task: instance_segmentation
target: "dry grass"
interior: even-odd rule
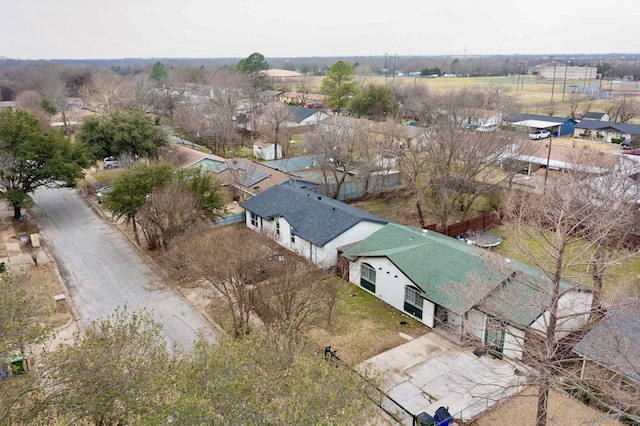
[[[608,418],[602,413],[583,404],[577,400],[558,391],[552,390],[549,397],[547,424],[557,426],[581,426],[588,425],[611,426],[623,426],[621,422]],[[476,426],[492,426],[497,424],[506,425],[527,425],[534,424],[536,414],[537,400],[536,388],[528,387],[517,396],[511,398],[493,409],[471,425]]]
[[[44,316],[39,319],[49,328],[53,329],[64,325],[71,320],[71,315],[65,303],[56,304],[53,297],[61,293],[60,286],[57,277],[55,267],[51,262],[46,264],[32,265],[26,271],[28,279],[24,291],[28,293],[31,297],[38,301],[38,305]]]
[[[431,331],[426,326],[399,311],[355,285],[345,282],[340,292],[340,299],[333,316],[331,325],[319,324],[310,331],[309,335],[321,347],[329,346],[338,351],[337,355],[343,360],[352,366],[408,341],[399,333],[415,338]]]

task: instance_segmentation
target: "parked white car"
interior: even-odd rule
[[[102,163],[102,168],[104,169],[117,168],[118,166],[118,162],[114,157],[110,156],[110,157],[105,157]]]
[[[551,135],[550,131],[543,129],[538,129],[533,132],[529,134],[529,138],[533,140],[538,140],[547,138],[551,137]]]

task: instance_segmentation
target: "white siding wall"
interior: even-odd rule
[[[402,272],[385,257],[378,257],[376,258],[363,258],[350,263],[349,277],[349,281],[359,286],[360,280],[361,264],[366,263],[373,267],[376,271],[376,289],[375,296],[407,315],[411,315],[404,311],[404,302],[405,286],[416,286]],[[429,327],[433,328],[434,322],[435,305],[427,300],[423,300],[423,317],[420,321]]]
[[[472,336],[476,338],[480,341],[484,341],[484,336],[486,324],[486,315],[476,310],[473,310],[468,313],[466,321],[465,320],[464,331],[465,333]]]
[[[557,336],[560,338],[565,336],[573,330],[575,330],[587,323],[592,301],[592,293],[572,291],[562,295],[559,301],[558,308],[558,315]],[[548,322],[549,313],[545,312],[530,327],[543,333],[545,329]]]
[[[525,336],[525,332],[524,331],[508,325],[505,335],[505,339],[503,353],[506,356],[512,359],[521,360],[523,355],[524,340]]]
[[[246,226],[252,229],[264,232],[284,247],[304,257],[320,267],[327,268],[337,265],[337,251],[338,247],[359,241],[369,236],[384,225],[371,222],[361,222],[356,225],[322,247],[319,247],[296,235],[295,239],[295,243],[291,243],[291,228],[289,223],[282,217],[277,217],[272,220],[258,218],[258,228],[251,225],[251,213],[246,211],[245,216],[246,222]],[[280,223],[280,235],[278,236],[276,232],[276,223]]]
[[[351,228],[334,239],[325,244],[324,247],[318,248],[317,261],[313,262],[320,266],[325,267],[335,266],[337,262],[337,249],[342,246],[363,240],[381,228],[384,224],[363,221]]]

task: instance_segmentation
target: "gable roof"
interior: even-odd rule
[[[600,120],[608,114],[604,112],[590,111],[585,112],[585,113],[582,118],[585,119],[589,119]]]
[[[590,359],[598,362],[635,380],[640,382],[640,353],[637,349],[637,344],[640,340],[640,300],[636,298],[624,298],[617,306],[609,311],[602,320],[583,337],[574,347],[574,351]]]
[[[531,325],[543,312],[546,299],[550,299],[548,288],[550,281],[543,272],[527,265],[505,259],[478,247],[433,231],[389,223],[364,240],[357,243],[346,250],[343,255],[352,260],[358,257],[386,257],[421,290],[423,296],[434,303],[461,315],[475,307],[484,312],[517,325]],[[563,281],[561,285],[565,289],[572,285],[569,281]],[[486,262],[493,255],[495,268]],[[460,297],[461,290],[467,292],[468,296]]]
[[[356,244],[344,252],[344,256],[352,260],[357,257],[386,257],[416,285],[427,299],[460,315],[470,310],[477,302],[485,297],[504,280],[504,276],[487,270],[481,254],[487,252],[475,246],[435,232],[393,223],[389,223],[364,240]],[[458,297],[448,284],[455,283],[471,286],[469,278],[472,274],[482,280],[486,285],[475,294],[473,299]]]
[[[288,110],[292,113],[292,121],[297,123],[301,123],[301,122],[319,112],[315,109],[298,107],[287,105]]]
[[[582,120],[574,126],[579,129],[594,130],[602,130],[611,129],[623,133],[634,135],[640,134],[640,125],[635,124],[623,123],[618,123],[605,121],[591,120]]]
[[[294,234],[316,245],[321,247],[361,222],[366,221],[382,224],[387,224],[387,220],[333,199],[287,185],[277,185],[240,204],[243,208],[271,221],[275,216],[282,216],[292,226]]]
[[[273,186],[278,185],[289,180],[290,176],[286,173],[270,168],[260,163],[241,158],[225,159],[220,157],[210,156],[206,156],[186,166],[187,167],[200,167],[212,173],[223,182],[236,188],[245,193],[253,196]]]

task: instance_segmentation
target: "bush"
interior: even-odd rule
[[[611,138],[611,142],[617,144],[619,144],[626,139],[623,137],[618,138],[616,137],[613,138]]]

